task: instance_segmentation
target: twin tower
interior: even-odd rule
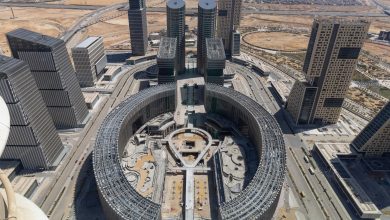
[[[199,0],[198,9],[197,50],[197,65],[199,73],[204,74],[207,57],[207,52],[206,48],[207,44],[206,39],[218,37],[222,40],[224,51],[227,56],[239,55],[239,42],[240,36],[237,30],[239,26],[242,0],[222,0],[218,1],[218,10],[216,0]],[[172,42],[164,44],[169,45],[176,44],[175,59],[175,67],[178,74],[185,72],[185,2],[182,0],[169,0],[166,5],[167,19],[167,37],[176,39],[176,43]],[[147,45],[146,8],[143,0],[136,0],[129,3],[129,23],[132,51],[134,55],[145,55],[147,50]]]

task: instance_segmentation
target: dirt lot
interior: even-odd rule
[[[364,45],[363,49],[370,52],[373,56],[374,55],[378,56],[384,59],[388,62],[390,62],[390,46],[387,46],[378,44],[370,43],[366,42]]]
[[[119,3],[124,2],[126,2],[126,0],[65,0],[61,1],[56,1],[52,3],[64,4],[68,4],[83,5],[106,5]]]
[[[104,40],[104,43],[107,48],[121,48],[115,46],[128,44],[129,40],[129,29],[128,24],[127,15],[123,15],[123,16],[110,20],[103,22],[98,23],[87,28],[87,29],[84,33],[84,37],[89,36],[96,35],[103,36]],[[148,30],[149,33],[154,32],[158,32],[162,30],[166,30],[166,22],[165,13],[152,12],[148,13],[147,12]],[[193,17],[186,17],[186,23],[192,30],[197,24],[197,19]]]
[[[374,7],[368,6],[343,6],[323,5],[319,5],[299,4],[295,4],[291,5],[285,4],[271,4],[263,3],[265,4],[253,3],[244,3],[244,7],[254,7],[259,9],[268,10],[296,10],[317,11],[334,11],[357,12],[366,11],[375,12],[379,10]]]
[[[352,100],[356,102],[357,102],[365,107],[370,109],[374,112],[376,113],[380,111],[380,110],[384,105],[385,103],[381,100],[378,99],[363,91],[358,88],[350,88],[347,93],[347,97]]]
[[[14,19],[10,19],[12,16],[10,9],[5,7],[0,7],[0,14],[2,15],[0,19],[0,48],[3,50],[4,54],[9,55],[9,51],[5,36],[5,32],[6,33],[17,28],[25,28],[52,36],[57,36],[63,31],[72,25],[78,18],[90,11],[76,10],[48,9],[24,8],[20,8],[12,7],[16,18]]]
[[[300,34],[296,34],[283,32],[256,32],[245,35],[243,39],[246,42],[255,46],[259,47],[273,50],[290,51],[295,51],[306,50],[308,42],[308,37]]]
[[[65,0],[61,1],[52,2],[55,3],[67,4],[82,5],[107,5],[125,2],[127,2],[127,0]],[[146,3],[147,7],[165,7],[166,4],[166,0],[147,0]],[[198,0],[186,0],[186,8],[197,8],[198,2]]]
[[[303,27],[310,28],[313,20],[314,19],[310,16],[287,16],[289,17],[283,16],[268,15],[254,14],[249,14],[243,16],[240,23],[241,27],[258,27],[270,25],[274,25],[290,27]]]

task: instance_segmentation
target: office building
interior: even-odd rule
[[[359,134],[352,142],[352,146],[359,152],[363,153],[367,156],[380,156],[390,153],[390,102],[388,102],[383,108],[373,119]]]
[[[185,4],[184,0],[169,0],[166,5],[167,13],[167,37],[177,38],[176,64],[178,73],[185,73]]]
[[[241,36],[239,31],[234,31],[232,32],[231,51],[231,56],[239,56],[240,54],[240,46],[241,38],[240,38]]]
[[[212,38],[215,36],[216,20],[216,2],[213,0],[200,0],[198,4],[198,22],[197,45],[197,64],[198,72],[203,75],[205,72],[205,63],[207,58],[206,51],[206,38]]]
[[[293,88],[287,102],[287,110],[292,113],[293,119],[296,124],[332,124],[336,123],[340,114],[342,105],[351,80],[352,75],[355,70],[361,48],[366,38],[369,26],[369,22],[363,20],[331,19],[315,19],[313,23],[311,36],[309,42],[303,69],[305,76],[305,82],[297,81]],[[315,96],[313,94],[316,89]]]
[[[379,40],[383,40],[390,41],[390,31],[386,30],[381,30],[378,37]]]
[[[27,64],[23,61],[4,56],[0,56],[0,96],[4,98],[10,113],[10,132],[6,147],[0,159],[15,159],[20,160],[25,169],[48,169],[54,166],[57,166],[59,157],[64,148],[54,126],[53,120],[50,116],[43,99]]]
[[[128,20],[129,24],[130,34],[130,38],[132,53],[133,55],[142,56],[146,54],[148,46],[147,33],[147,25],[146,12],[146,8],[144,0],[129,0]]]
[[[23,60],[28,64],[47,107],[56,127],[59,128],[71,128],[78,127],[83,124],[88,114],[87,108],[73,67],[70,58],[63,40],[51,37],[24,29],[17,29],[6,34],[6,35],[13,57]]]
[[[161,40],[158,53],[157,55],[158,77],[158,84],[173,82],[175,81],[176,70],[175,66],[177,53],[177,38],[174,38],[162,37]]]
[[[226,55],[229,56],[233,55],[233,46],[236,46],[235,51],[237,54],[237,46],[239,49],[239,45],[234,44],[232,40],[238,40],[233,38],[238,36],[233,34],[238,30],[240,22],[241,10],[242,0],[219,0],[218,3],[218,11],[217,32],[217,36],[221,38],[223,42],[225,50]]]
[[[304,124],[308,122],[310,118],[311,113],[318,88],[316,86],[312,86],[304,80],[296,80],[290,93],[287,100],[295,100],[288,102],[288,108],[289,112],[294,120],[295,124]]]
[[[98,77],[103,71],[107,63],[107,59],[105,54],[103,42],[103,37],[89,37],[72,49],[72,55],[78,80],[81,87],[90,87],[95,85],[93,84],[97,81]]]
[[[207,38],[206,41],[206,47],[207,55],[206,68],[205,81],[208,83],[212,83],[220,85],[224,85],[224,74],[223,74],[226,63],[226,58],[224,48],[224,46],[222,42],[222,39],[218,38]]]

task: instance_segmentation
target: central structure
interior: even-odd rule
[[[108,219],[193,219],[197,218],[210,219],[271,219],[275,211],[285,177],[286,157],[282,133],[275,119],[258,103],[236,91],[213,84],[203,84],[195,78],[179,80],[175,83],[159,85],[143,90],[119,104],[106,118],[98,132],[93,155],[93,167],[103,208]]]

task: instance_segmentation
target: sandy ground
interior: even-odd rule
[[[9,31],[19,27],[26,28],[53,36],[57,36],[83,15],[90,11],[72,10],[48,9],[18,8],[13,8],[15,13],[16,19],[9,19],[12,15],[10,9],[5,7],[0,7],[0,12],[1,16],[0,21],[0,48],[7,54],[9,54],[8,49],[4,34]],[[106,46],[110,46],[115,49],[115,45],[120,45],[129,41],[129,35],[127,15],[122,16],[114,19],[99,23],[89,27],[80,34],[82,38],[91,35],[102,35]],[[309,16],[288,16],[268,15],[253,14],[243,16],[241,22],[241,27],[258,27],[270,25],[287,27],[297,27],[310,29],[313,18]],[[148,32],[157,32],[166,29],[166,20],[165,13],[157,13],[148,13]],[[322,8],[329,9],[335,6],[282,5],[272,5],[262,4],[261,7],[265,7],[283,9],[289,8],[294,9],[317,10]],[[376,18],[372,20],[370,31],[376,33],[383,29],[390,29],[390,18]],[[101,5],[125,2],[122,0],[64,0],[65,3],[74,4],[92,4]],[[383,55],[390,60],[389,49],[383,46],[370,44],[364,48],[374,54]],[[146,5],[160,7],[165,7],[166,0],[149,0]],[[194,29],[197,25],[197,21],[196,17],[187,17],[186,22],[190,27],[190,29]],[[197,0],[187,0],[187,8],[196,8]],[[293,40],[299,43],[291,47],[301,48],[301,41],[305,39],[299,37]],[[266,39],[255,39],[260,44],[266,43]],[[353,10],[358,10],[359,7],[347,7]],[[282,47],[291,46],[290,45],[279,45]]]
[[[379,10],[374,7],[370,6],[341,6],[323,5],[319,5],[297,4],[292,5],[280,4],[269,4],[249,3],[244,3],[244,7],[249,7],[247,8],[254,7],[259,9],[268,10],[295,10],[316,11],[338,11],[353,12],[366,11],[375,12]]]
[[[388,62],[390,62],[390,46],[380,45],[381,44],[367,43],[367,41],[364,45],[363,49],[370,52],[373,55],[375,55],[380,57],[384,59]]]
[[[89,35],[96,35],[103,36],[105,46],[108,47],[122,49],[129,49],[125,46],[128,45],[129,39],[129,29],[128,24],[127,15],[123,15],[123,16],[110,20],[103,22],[98,23],[87,28],[87,29],[84,33],[85,37]],[[166,29],[166,20],[165,13],[152,12],[148,13],[147,12],[148,30],[149,33],[154,32],[159,32]],[[196,27],[197,23],[197,19],[194,17],[186,17],[186,24],[192,29]],[[115,45],[122,45],[122,44],[126,47],[119,46]]]
[[[249,14],[243,16],[240,23],[241,27],[257,27],[271,25],[279,25],[291,27],[311,27],[311,26],[313,19],[311,16],[288,16],[288,19],[286,19],[286,16],[265,15],[259,14]]]
[[[0,12],[1,16],[0,21],[0,48],[3,50],[4,54],[9,55],[8,45],[6,41],[5,33],[6,33],[17,28],[24,28],[39,32],[48,35],[56,37],[62,32],[73,24],[78,18],[90,11],[76,10],[48,9],[24,8],[20,8],[12,7],[15,15],[15,19],[10,19],[12,16],[10,9],[6,7],[0,7]]]
[[[380,111],[380,110],[384,105],[385,103],[382,101],[357,88],[349,88],[349,89],[347,92],[347,97],[352,100],[359,103],[365,107],[370,109],[374,111],[375,113]]]
[[[80,5],[107,5],[120,3],[125,2],[127,2],[127,0],[63,0],[61,1],[56,1],[52,3],[56,3],[67,4]],[[166,3],[167,0],[147,0],[146,3],[147,7],[165,7]],[[198,0],[186,0],[186,8],[197,8]]]
[[[283,32],[257,32],[255,33],[248,34],[244,36],[244,41],[255,46],[275,50],[292,51],[296,51],[305,50],[307,46],[308,42],[308,37],[300,34],[296,34]]]
[[[119,3],[124,2],[126,2],[126,0],[64,0],[60,1],[52,2],[54,3],[69,4],[84,5],[107,5]]]

